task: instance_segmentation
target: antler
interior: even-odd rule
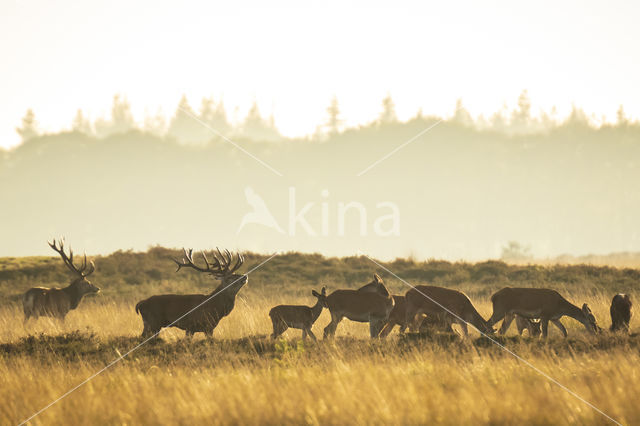
[[[82,265],[78,269],[73,263],[73,252],[71,248],[69,248],[69,256],[66,255],[64,251],[64,237],[57,242],[54,238],[53,242],[48,242],[49,246],[60,255],[64,263],[72,272],[84,277],[91,275],[95,270],[95,265],[93,261],[90,261],[89,265],[87,265],[87,261],[86,254],[84,254]],[[88,266],[90,269],[87,271]]]
[[[232,273],[239,269],[244,263],[244,257],[242,254],[238,253],[237,256],[237,260],[233,267],[231,268],[230,273]]]
[[[217,252],[212,252],[214,262],[210,263],[204,251],[201,254],[201,255],[206,267],[201,267],[195,264],[193,257],[193,249],[183,249],[184,255],[182,261],[175,259],[172,260],[178,265],[176,272],[177,272],[183,267],[189,267],[201,272],[208,273],[217,277],[221,277],[232,274],[234,272],[244,263],[244,257],[240,254],[238,254],[236,263],[230,268],[233,257],[229,250],[225,250],[223,255],[219,248],[215,248]]]
[[[236,263],[230,268],[233,258],[232,254],[230,253],[228,249],[225,249],[224,254],[220,252],[220,249],[216,247],[216,250],[220,258],[217,257],[215,258],[221,262],[224,269],[224,274],[231,274],[241,267],[244,262],[244,257],[238,253]]]

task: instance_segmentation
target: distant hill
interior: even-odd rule
[[[234,141],[243,151],[219,137],[198,145],[183,145],[170,138],[134,131],[98,138],[80,133],[65,133],[34,138],[0,156],[0,256],[50,254],[45,239],[65,235],[74,248],[91,253],[109,253],[122,248],[142,250],[153,244],[176,247],[212,248],[216,245],[260,252],[287,250],[345,256],[360,252],[386,259],[413,255],[418,258],[475,259],[497,258],[503,243],[514,240],[530,246],[534,257],[552,257],[562,253],[640,252],[640,125],[594,127],[575,121],[534,134],[508,134],[491,130],[480,130],[449,120],[423,132],[438,122],[435,118],[418,117],[405,123],[377,123],[335,134],[324,140]],[[241,227],[244,216],[254,211],[247,194],[258,195],[281,230],[250,220]],[[397,233],[387,218],[391,213],[394,205],[398,213]],[[309,228],[295,218],[301,214]],[[396,150],[422,132],[422,136]]]
[[[618,292],[635,292],[640,281],[640,269],[587,265],[514,265],[495,260],[473,263],[436,260],[420,261],[403,258],[383,263],[384,267],[413,285],[427,283],[461,289],[475,297],[488,298],[493,292],[505,286],[542,286],[584,294],[602,292],[613,295]],[[373,273],[379,273],[395,294],[404,294],[408,289],[406,285],[364,256],[340,258],[290,252],[280,254],[267,262],[251,274],[249,288],[242,294],[247,297],[272,297],[280,295],[309,296],[311,290],[326,285],[331,289],[342,288],[355,288],[370,281]],[[118,251],[109,255],[95,258],[96,272],[90,279],[102,288],[103,294],[109,300],[122,299],[134,304],[136,299],[160,292],[208,292],[218,284],[208,275],[183,271],[178,274],[171,259],[182,256],[181,250],[154,247],[144,252]],[[0,296],[17,303],[26,289],[35,286],[66,286],[69,281],[69,274],[58,257],[24,257],[20,258],[0,258]],[[245,253],[246,262],[241,271],[247,271],[264,262],[269,254]]]

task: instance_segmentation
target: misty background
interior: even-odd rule
[[[500,257],[509,248],[537,257],[640,251],[640,167],[640,125],[619,108],[615,123],[603,123],[574,105],[571,114],[561,118],[555,111],[532,113],[528,92],[521,92],[515,108],[473,118],[460,99],[449,117],[428,116],[417,111],[412,119],[399,121],[392,96],[386,96],[378,106],[379,115],[363,125],[346,128],[338,99],[334,97],[315,133],[303,138],[282,137],[273,118],[262,114],[255,103],[241,122],[232,125],[221,101],[207,97],[194,105],[184,96],[173,115],[155,114],[136,121],[125,95],[114,96],[110,117],[91,121],[80,111],[71,119],[71,130],[42,134],[36,115],[29,109],[17,129],[23,142],[12,149],[0,150],[0,256],[51,254],[45,240],[64,235],[75,250],[95,254],[124,249],[143,250],[155,244],[171,247],[211,248],[215,246],[264,252],[296,250],[334,255],[349,255],[361,252],[384,259],[406,256],[472,260]],[[253,210],[245,196],[248,188],[262,199],[283,232],[251,222],[238,231],[243,216]],[[399,210],[399,235],[381,236],[374,233],[374,222],[391,211],[377,205],[392,202]],[[296,214],[308,203],[312,203],[304,217],[318,235],[312,237],[299,224],[290,236],[289,222],[292,187],[295,194]],[[345,215],[345,235],[340,235],[338,227],[339,205],[357,201],[366,212],[363,235],[360,211],[351,208]],[[371,169],[367,168],[432,125],[431,129]],[[251,154],[243,152],[226,138]]]

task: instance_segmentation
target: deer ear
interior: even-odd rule
[[[591,311],[589,307],[585,302],[582,307],[582,309],[583,313],[587,314],[591,314]]]
[[[312,290],[312,295],[318,298],[322,296],[314,290]]]
[[[326,294],[326,287],[323,286],[321,290],[321,293],[324,297]]]
[[[376,273],[375,275],[374,273],[374,281],[376,281],[378,283],[383,283],[383,281],[380,276]]]

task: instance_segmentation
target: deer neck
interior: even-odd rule
[[[321,313],[323,308],[323,307],[319,298],[317,302],[311,309],[312,315],[312,322],[315,322]]]
[[[473,308],[473,314],[472,318],[473,320],[472,325],[484,333],[490,329],[491,327],[489,326],[487,321]]]
[[[583,325],[588,326],[587,321],[583,312],[580,308],[565,300],[564,306],[565,305],[561,311],[564,315],[568,316],[582,323]]]
[[[70,304],[70,309],[74,309],[78,306],[84,295],[77,286],[75,282],[74,282],[61,290],[68,296]]]
[[[242,285],[238,285],[231,281],[223,281],[213,292],[208,295],[212,296],[216,295],[216,297],[233,300],[235,300],[237,294],[242,287]]]

